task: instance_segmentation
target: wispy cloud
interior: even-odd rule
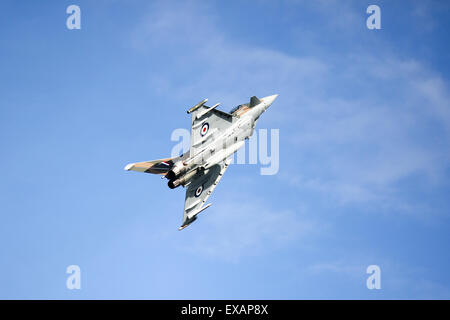
[[[169,94],[180,101],[196,101],[205,96],[229,106],[254,94],[280,93],[280,99],[265,123],[280,129],[280,137],[298,157],[296,163],[283,161],[279,176],[281,180],[294,182],[290,186],[306,188],[312,191],[332,196],[339,203],[369,203],[373,206],[388,206],[413,210],[412,204],[405,206],[405,199],[399,197],[397,192],[402,181],[413,176],[419,176],[423,185],[437,186],[446,181],[443,177],[448,165],[450,110],[449,84],[438,72],[431,69],[424,62],[396,55],[390,44],[377,39],[378,51],[358,48],[357,52],[344,51],[334,54],[324,51],[318,39],[312,39],[295,55],[278,50],[254,46],[231,39],[223,30],[213,8],[204,3],[168,4],[164,2],[154,4],[149,15],[136,28],[132,43],[138,50],[167,52],[168,60],[174,51],[177,57],[169,69],[152,77],[150,83],[156,94]],[[329,16],[329,24],[353,24],[365,19],[353,6],[327,2],[314,4],[311,9]],[[185,80],[173,82],[173,72]],[[419,204],[417,210],[423,210],[425,204]],[[182,64],[183,74],[177,74]],[[337,6],[340,14],[333,12]]]
[[[379,89],[373,91],[365,87],[364,96],[355,92],[355,98],[310,97],[310,107],[304,113],[304,120],[297,131],[292,135],[291,142],[307,156],[301,158],[301,163],[312,170],[293,182],[307,188],[334,194],[339,202],[359,202],[385,205],[389,203],[398,208],[404,200],[396,199],[399,182],[414,175],[421,176],[422,185],[437,186],[446,182],[444,177],[449,164],[448,150],[450,146],[449,126],[450,114],[450,98],[448,92],[448,85],[439,74],[427,69],[417,61],[403,61],[391,57],[378,59],[376,63],[363,63],[347,68],[354,83],[364,82],[363,87],[375,86]],[[320,166],[320,172],[312,171]]]
[[[390,260],[380,257],[369,256],[361,252],[356,260],[356,256],[346,260],[337,260],[313,264],[305,267],[305,272],[313,276],[336,275],[341,278],[346,278],[349,284],[358,284],[363,290],[366,286],[366,280],[370,276],[366,271],[368,266],[374,264],[380,266],[381,276],[381,292],[384,298],[409,299],[449,299],[450,295],[450,288],[434,279],[430,280],[433,271],[426,268],[408,265],[394,260]]]
[[[161,82],[168,93],[183,101],[194,99],[204,95],[212,99],[219,99],[227,106],[233,106],[236,102],[255,94],[268,94],[277,93],[284,94],[287,99],[291,96],[290,91],[301,90],[307,90],[308,86],[304,88],[297,88],[298,83],[306,83],[317,82],[317,78],[326,73],[326,64],[312,56],[294,56],[268,48],[251,46],[245,43],[236,42],[229,38],[220,27],[220,22],[215,17],[214,11],[205,3],[191,3],[183,6],[163,3],[155,6],[147,17],[136,28],[132,42],[136,49],[148,52],[164,50],[167,54],[168,58],[172,55],[176,56],[169,68],[151,79],[151,86],[161,88]],[[172,83],[174,74],[188,80],[182,83]],[[183,74],[178,73],[180,64],[183,66]]]
[[[263,199],[247,199],[244,204],[236,200],[230,200],[228,204],[222,202],[205,215],[200,217],[203,227],[201,232],[193,232],[190,237],[189,246],[184,247],[188,252],[198,254],[231,262],[238,262],[243,256],[247,257],[269,252],[295,243],[300,239],[305,239],[321,233],[327,227],[318,225],[304,210],[294,210],[279,209],[265,203]]]

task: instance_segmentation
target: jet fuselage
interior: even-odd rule
[[[204,140],[200,140],[198,145],[192,145],[197,148],[192,148],[184,155],[181,158],[173,167],[166,176],[169,180],[168,187],[175,188],[181,185],[187,185],[200,174],[205,173],[210,168],[216,164],[225,160],[243,146],[246,139],[250,138],[253,134],[256,123],[259,118],[273,102],[278,95],[273,95],[260,99],[256,99],[259,103],[253,106],[244,105],[233,113],[238,116],[231,117],[232,124],[225,130],[221,132],[214,128],[209,128],[208,122],[198,122],[197,126],[193,125],[192,130],[199,130],[203,134]],[[209,136],[214,136],[214,139],[208,139]]]

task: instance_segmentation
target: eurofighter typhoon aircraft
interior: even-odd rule
[[[162,175],[168,179],[168,186],[172,189],[181,186],[186,187],[186,192],[183,222],[179,230],[182,230],[197,219],[197,215],[211,205],[205,203],[224,174],[231,161],[230,156],[243,146],[246,140],[252,135],[258,119],[278,96],[277,94],[259,99],[255,96],[251,97],[250,102],[246,104],[241,104],[234,108],[228,113],[217,109],[219,102],[211,107],[206,106],[207,98],[191,108],[186,113],[192,113],[192,122],[190,144],[190,150],[184,154],[178,157],[128,164],[125,168],[127,171],[131,170]]]

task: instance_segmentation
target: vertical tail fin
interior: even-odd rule
[[[251,108],[261,103],[261,102],[256,96],[252,96],[250,100],[250,102],[249,107]]]

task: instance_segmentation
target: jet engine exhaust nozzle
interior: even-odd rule
[[[197,173],[197,170],[194,170],[187,173],[183,176],[175,180],[173,179],[171,179],[168,183],[169,188],[173,189],[181,185],[185,186]]]
[[[166,176],[169,180],[174,180],[174,179],[187,171],[187,167],[180,161],[181,162],[177,162],[170,171],[169,170]]]
[[[173,189],[179,186],[180,184],[180,179],[176,179],[178,180],[170,180],[168,183],[169,188],[172,189]]]

